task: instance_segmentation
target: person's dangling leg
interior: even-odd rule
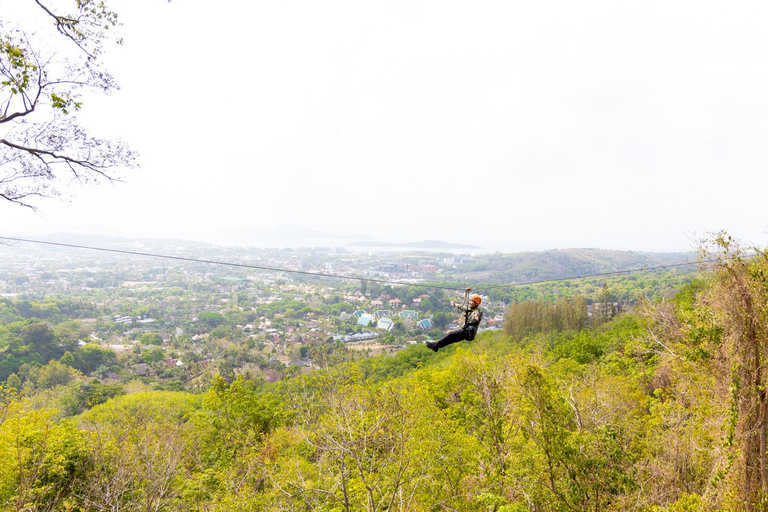
[[[444,335],[441,339],[436,342],[428,342],[427,347],[436,352],[440,348],[442,348],[454,343],[468,339],[467,338],[467,334],[465,330],[461,329],[450,331]]]

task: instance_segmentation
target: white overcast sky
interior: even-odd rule
[[[342,234],[363,233],[385,241],[437,239],[509,251],[578,247],[661,251],[690,250],[693,237],[724,228],[749,243],[767,243],[768,150],[768,2],[635,1],[340,1],[124,0],[112,4],[121,12],[125,44],[105,55],[123,90],[87,103],[81,117],[98,134],[121,137],[140,153],[141,168],[127,173],[127,183],[74,188],[72,200],[40,202],[42,216],[9,204],[0,204],[3,231],[10,234],[40,233],[74,226],[97,225],[114,234],[200,238],[227,227],[262,229],[285,223]],[[32,0],[2,0],[4,18],[14,3]]]

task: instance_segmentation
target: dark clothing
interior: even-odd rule
[[[449,345],[457,342],[466,340],[470,340],[471,331],[463,329],[457,329],[448,332],[439,340],[435,344],[435,348],[439,349]]]
[[[457,309],[464,312],[464,320],[462,328],[465,329],[469,328],[473,328],[476,334],[476,332],[479,324],[482,318],[482,312],[477,308],[465,308],[460,305]],[[474,335],[470,338],[473,339]]]
[[[434,346],[438,349],[457,342],[466,340],[470,341],[474,339],[480,322],[482,318],[482,312],[475,308],[466,308],[463,306],[458,306],[457,309],[464,313],[464,317],[463,326],[459,329],[450,331],[443,336]]]

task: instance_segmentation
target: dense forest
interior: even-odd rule
[[[565,296],[553,301],[538,299],[510,303],[503,330],[482,332],[474,342],[464,342],[434,354],[418,343],[393,355],[366,358],[320,345],[311,347],[319,370],[271,384],[242,375],[215,378],[209,387],[192,392],[155,390],[137,380],[121,388],[84,379],[85,360],[60,360],[70,347],[47,343],[53,334],[39,324],[28,324],[16,338],[41,350],[58,351],[45,365],[29,365],[24,379],[35,380],[35,388],[20,389],[21,376],[2,385],[0,408],[0,501],[4,510],[368,510],[548,511],[553,510],[764,510],[768,503],[766,356],[768,297],[768,253],[742,249],[726,236],[719,236],[704,250],[711,267],[669,299],[639,301],[632,310],[599,315],[582,295]]]

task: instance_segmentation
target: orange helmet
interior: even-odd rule
[[[473,301],[479,305],[481,304],[482,300],[482,299],[479,295],[475,295],[471,297],[470,300]]]

